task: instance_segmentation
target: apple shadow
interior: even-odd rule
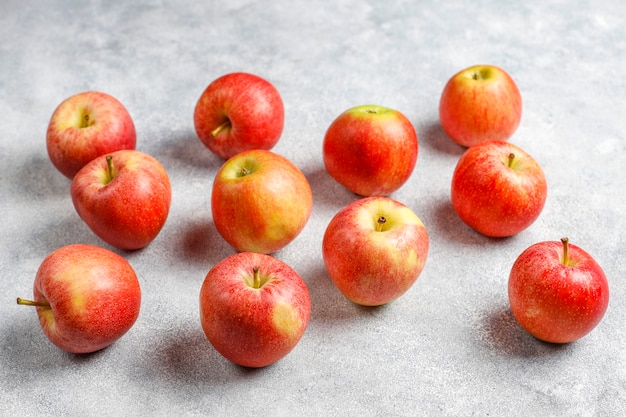
[[[212,219],[211,218],[193,219],[189,221],[181,227],[178,227],[176,232],[179,236],[180,241],[177,245],[181,250],[183,259],[190,262],[213,265],[228,256],[235,253],[234,249],[224,240],[217,230]]]
[[[18,374],[21,381],[31,381],[35,383],[41,379],[43,375],[55,375],[62,371],[72,364],[78,364],[95,361],[105,356],[109,347],[91,353],[75,354],[64,351],[50,342],[41,329],[36,313],[32,311],[29,318],[20,316],[19,320],[16,314],[15,320],[7,321],[13,324],[3,327],[0,342],[0,350],[2,354],[0,358],[0,366],[7,377]],[[19,307],[28,309],[33,307]]]
[[[437,235],[441,236],[450,241],[454,241],[466,245],[484,245],[500,239],[489,238],[477,232],[463,222],[454,209],[450,200],[439,200],[435,205],[433,209],[434,219],[434,226],[437,230]]]
[[[160,151],[159,154],[154,156],[165,164],[173,166],[177,166],[181,164],[196,168],[216,171],[224,162],[224,160],[215,155],[206,147],[202,143],[193,131],[189,131],[179,135],[173,135],[164,146],[159,147]],[[168,161],[172,161],[171,165]]]
[[[519,324],[508,307],[509,306],[501,306],[486,314],[481,323],[480,339],[482,343],[488,346],[494,352],[502,355],[526,358],[533,357],[541,357],[563,353],[570,348],[568,344],[556,344],[544,342],[535,338],[525,331]]]
[[[330,208],[337,211],[346,205],[360,197],[344,187],[332,178],[328,173],[324,167],[317,167],[310,171],[303,172],[311,187],[313,196],[314,206],[318,206],[324,208]]]
[[[192,386],[204,385],[209,386],[219,386],[260,373],[270,366],[263,368],[249,368],[238,365],[223,357],[209,342],[200,328],[196,330],[178,331],[165,335],[156,346],[156,351],[149,353],[150,360],[146,365],[146,371],[153,377],[159,378],[169,382],[181,383]]]
[[[31,157],[18,164],[15,172],[7,178],[19,192],[10,194],[15,198],[19,198],[30,202],[35,201],[40,201],[49,197],[67,196],[70,201],[71,199],[70,195],[71,181],[57,170],[51,163],[46,155],[34,154]]]
[[[466,149],[456,143],[449,137],[447,135],[443,129],[439,121],[438,120],[429,122],[421,133],[420,138],[420,143],[432,150],[439,153],[459,158]]]
[[[312,308],[311,315],[311,321],[323,327],[341,326],[343,323],[361,320],[365,317],[374,317],[379,315],[386,310],[387,305],[371,307],[359,305],[348,300],[333,283],[324,266],[320,265],[313,270],[306,278],[306,282],[310,292]]]

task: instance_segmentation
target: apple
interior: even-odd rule
[[[331,280],[346,298],[359,305],[376,306],[388,303],[400,297],[415,283],[423,269],[428,255],[429,239],[427,231],[423,223],[413,211],[402,203],[384,196],[372,196],[354,201],[343,208],[334,216],[328,225],[323,238],[322,249],[324,263]]]
[[[224,259],[215,265],[208,273],[201,287],[200,294],[200,317],[203,330],[208,340],[220,354],[229,360],[241,366],[256,368],[267,366],[283,358],[297,345],[304,333],[310,319],[311,303],[308,288],[298,273],[285,263],[268,255],[250,252],[240,252]]]
[[[119,150],[136,148],[136,133],[134,123],[127,109],[115,98],[105,93],[93,91],[87,91],[72,96],[62,101],[54,111],[48,124],[46,140],[48,155],[53,165],[65,176],[72,179],[81,168],[96,157]]]
[[[520,92],[512,77],[503,69],[492,65],[477,65],[465,69],[452,76],[446,84],[440,97],[439,112],[441,126],[449,137],[458,144],[467,147],[488,140],[508,140],[516,130],[520,122],[522,113],[522,100]]]
[[[418,154],[418,138],[412,123],[399,111],[376,105],[362,105],[347,110],[338,116],[328,128],[323,141],[323,159],[325,167],[330,176],[350,191],[362,196],[386,196],[398,189],[407,181],[414,169]]]
[[[509,276],[508,293],[512,313],[521,326],[534,337],[545,342],[558,343],[568,343],[582,338],[597,326],[606,312],[609,301],[609,289],[606,277],[602,269],[592,256],[579,247],[569,243],[568,237],[560,241],[549,241],[536,243],[522,252],[513,265]]]
[[[121,150],[94,159],[79,171],[74,178],[71,185],[71,195],[74,206],[78,214],[95,234],[107,243],[120,249],[131,250],[142,248],[149,244],[160,232],[168,216],[171,200],[171,184],[166,171],[158,161],[151,156],[136,150]]]
[[[312,210],[313,200],[311,188],[305,176],[293,163],[284,157],[267,150],[251,150],[240,153],[226,161],[216,174],[212,188],[211,205],[214,223],[221,236],[235,249],[240,252],[256,252],[268,254],[275,252],[287,245],[302,231],[308,220]]]
[[[487,141],[469,147],[458,161],[452,177],[451,190],[451,200],[455,211],[466,224],[484,235],[492,237],[505,237],[515,235],[530,226],[542,212],[547,196],[547,185],[545,176],[541,167],[530,155],[514,144],[504,141]]]
[[[228,159],[236,154],[247,150],[258,149],[270,150],[278,141],[282,133],[284,124],[284,108],[282,99],[277,89],[268,81],[256,75],[242,72],[237,72],[224,75],[211,82],[202,93],[196,104],[194,112],[194,122],[196,133],[203,144],[215,154],[224,159]]]
[[[141,291],[139,282],[131,265],[121,256],[104,248],[83,244],[74,244],[59,248],[47,256],[41,264],[36,274],[33,292],[33,300],[17,299],[17,304],[35,306],[43,332],[51,342],[61,349],[73,353],[88,353],[100,350],[110,345],[123,336],[134,324],[139,314],[141,301]]]

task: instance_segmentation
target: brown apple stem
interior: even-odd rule
[[[108,172],[108,176],[109,182],[113,180],[114,176],[114,170],[113,159],[111,155],[107,155],[106,158]]]
[[[87,114],[85,114],[83,118],[83,122],[81,126],[79,127],[84,128],[85,128],[90,126],[89,119],[89,115]]]
[[[257,266],[256,265],[253,269],[253,288],[257,289],[261,287],[261,281],[259,271],[259,267]]]
[[[515,159],[515,155],[514,153],[510,153],[508,157],[508,167],[511,168],[514,160]]]
[[[49,303],[44,301],[42,302],[37,302],[30,300],[26,300],[18,297],[17,300],[17,304],[22,305],[40,307],[45,307],[49,308],[50,304]]]
[[[231,127],[231,124],[229,120],[226,120],[226,121],[213,130],[211,131],[211,135],[214,137],[218,135],[222,130],[227,129]]]
[[[377,221],[376,231],[381,232],[386,222],[386,218],[384,216],[380,216]]]
[[[562,237],[561,240],[563,247],[563,258],[562,262],[564,265],[568,265],[569,261],[568,247],[569,239],[566,237]]]

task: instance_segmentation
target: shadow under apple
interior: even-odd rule
[[[480,340],[496,353],[508,356],[523,357],[540,357],[562,353],[568,349],[570,345],[564,344],[554,344],[541,341],[535,338],[528,333],[520,326],[510,310],[507,306],[501,306],[485,315],[480,325],[482,326],[480,334]]]

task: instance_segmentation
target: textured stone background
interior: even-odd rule
[[[614,416],[626,414],[626,352],[624,267],[626,186],[624,170],[626,5],[617,1],[443,2],[346,0],[341,2],[301,1],[64,1],[4,0],[0,17],[0,295],[0,415],[74,415],[312,415],[363,416],[414,415],[467,416],[471,415]],[[214,228],[209,205],[212,180],[222,162],[201,145],[193,129],[192,114],[196,100],[210,81],[225,73],[242,70],[264,76],[278,87],[286,106],[286,126],[276,151],[299,165],[311,183],[316,203],[309,224],[293,243],[274,255],[292,265],[309,284],[314,309],[307,333],[293,352],[274,366],[258,370],[241,369],[222,358],[205,340],[198,319],[198,292],[205,275],[216,262],[233,253]],[[54,169],[46,156],[45,131],[52,111],[63,98],[90,88],[114,95],[129,109],[138,130],[138,149],[157,157],[168,170],[174,187],[170,219],[157,239],[145,250],[123,254],[138,272],[144,292],[141,315],[132,330],[111,347],[86,357],[66,354],[50,344],[41,331],[34,311],[15,305],[15,296],[30,296],[35,272],[46,254],[67,243],[90,243],[112,249],[95,237],[76,215],[69,196],[69,181]],[[333,181],[323,169],[321,146],[326,127],[345,109],[368,102],[398,109],[412,120],[420,138],[420,154],[412,178],[391,196],[412,208],[425,223],[431,236],[431,249],[424,273],[410,291],[391,305],[373,309],[356,307],[341,296],[326,275],[321,256],[321,241],[326,225],[337,210],[357,198]],[[524,99],[523,120],[512,140],[542,164],[550,186],[546,208],[532,227],[511,239],[492,240],[475,233],[459,220],[449,203],[449,184],[454,166],[463,149],[446,137],[438,122],[438,98],[447,79],[458,70],[478,62],[503,66],[517,81]],[[611,305],[602,323],[584,339],[563,347],[541,343],[523,332],[509,312],[506,288],[510,267],[520,252],[539,240],[557,240],[563,236],[592,253],[604,268],[611,286]]]

